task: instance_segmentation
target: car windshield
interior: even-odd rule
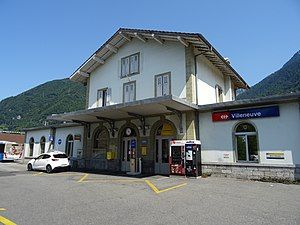
[[[68,158],[66,154],[54,154],[54,156],[53,154],[54,158]]]

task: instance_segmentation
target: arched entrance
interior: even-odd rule
[[[34,139],[32,136],[29,141],[29,156],[33,156],[34,144]]]
[[[169,175],[170,171],[169,170],[169,155],[170,141],[174,139],[175,139],[176,133],[174,126],[174,125],[169,122],[165,122],[160,125],[156,130],[155,135],[155,173],[158,174]]]
[[[101,158],[105,159],[107,150],[108,150],[109,146],[109,134],[108,130],[104,127],[99,127],[96,131],[93,136],[93,149],[92,154],[93,158]]]
[[[68,157],[72,157],[73,155],[73,148],[74,142],[73,135],[71,134],[69,134],[66,139],[66,151],[65,151]]]
[[[133,164],[129,162],[132,160],[136,160],[137,156],[137,134],[136,130],[132,127],[128,127],[130,126],[126,127],[125,127],[122,133],[121,140],[121,155],[122,163],[121,167],[122,171],[127,172],[131,171],[131,172],[135,170],[135,168],[130,168],[133,166],[137,166],[135,165],[131,165]]]
[[[237,161],[255,162],[259,162],[258,144],[257,131],[255,127],[251,124],[247,122],[243,122],[238,124],[235,129],[235,134],[236,148],[236,152],[237,158],[236,156]]]
[[[40,146],[41,154],[45,153],[45,147],[46,139],[43,135],[40,140]]]

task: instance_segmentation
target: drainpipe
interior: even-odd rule
[[[197,61],[196,61],[198,56],[202,55],[204,53],[199,53],[201,54],[196,54],[194,57],[194,68],[196,80],[196,103],[198,107],[199,102],[198,97],[198,78],[197,65]],[[200,131],[199,127],[200,129],[199,122],[199,113],[197,109],[195,113],[196,121],[196,140],[200,140]]]

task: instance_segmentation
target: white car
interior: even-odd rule
[[[35,170],[44,170],[48,173],[50,173],[54,170],[63,169],[70,169],[70,163],[68,157],[64,152],[54,151],[53,152],[45,153],[35,158],[30,160],[27,165],[27,167],[28,171]]]

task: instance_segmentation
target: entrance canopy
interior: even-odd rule
[[[122,103],[108,106],[76,111],[60,114],[53,114],[46,119],[61,121],[71,122],[83,122],[88,123],[99,122],[99,120],[123,120],[129,118],[133,118],[146,117],[173,113],[177,114],[181,114],[182,112],[194,110],[198,109],[197,105],[188,102],[175,96],[169,95],[165,96],[135,101],[126,103]]]

